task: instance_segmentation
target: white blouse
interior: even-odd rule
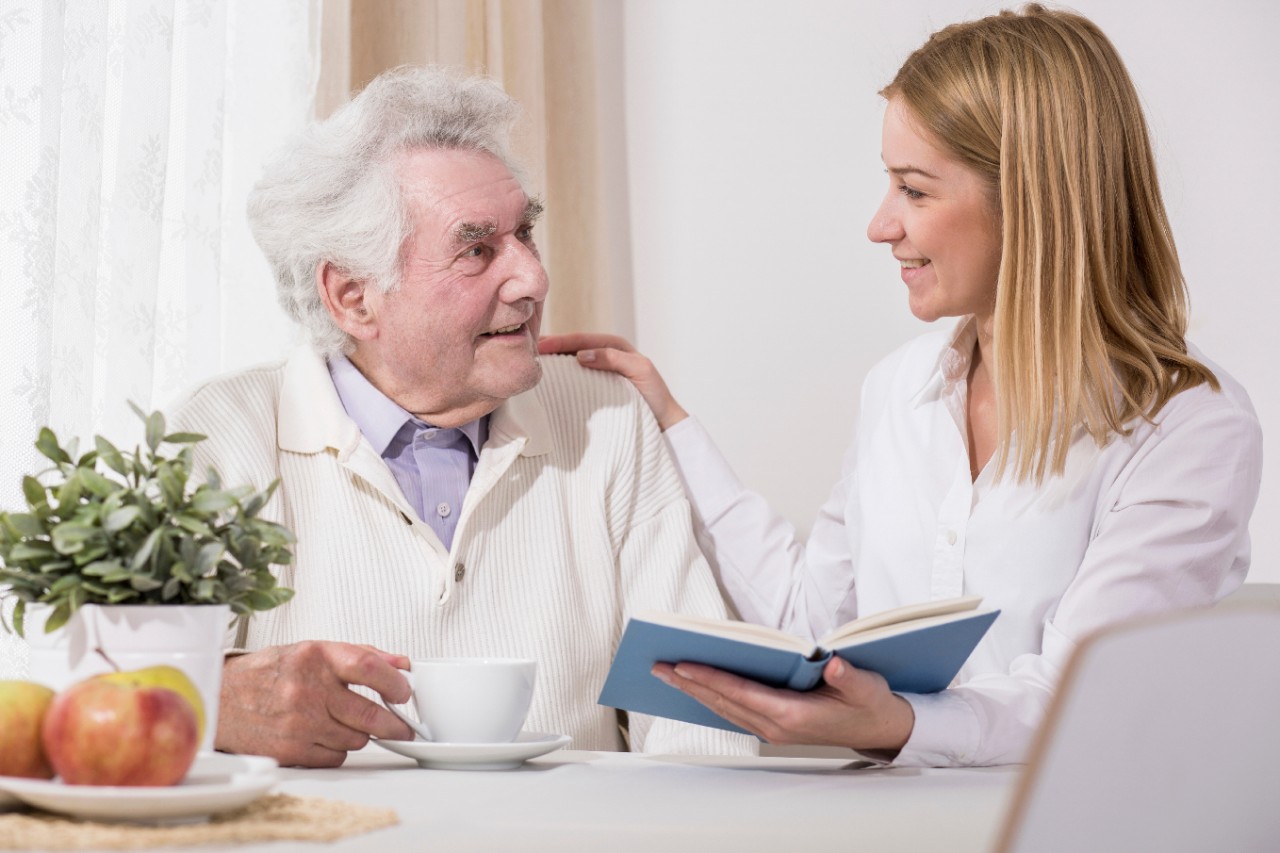
[[[980,765],[1023,762],[1063,665],[1077,643],[1097,629],[1135,616],[1212,603],[1240,586],[1249,565],[1248,522],[1258,495],[1261,471],[1261,429],[1247,394],[1230,376],[1195,352],[1221,382],[1221,393],[1202,385],[1175,396],[1151,423],[1138,419],[1131,432],[1100,449],[1082,428],[1073,439],[1064,474],[1038,485],[993,479],[994,460],[972,481],[966,440],[966,380],[977,328],[970,318],[949,331],[926,334],[902,347],[871,370],[862,389],[859,423],[840,478],[803,543],[789,523],[740,483],[701,425],[690,417],[665,433],[695,509],[700,543],[742,618],[815,637],[850,619],[909,603],[975,594],[1001,613],[950,689],[934,695],[907,695],[917,718],[910,740],[894,762],[900,765]]]

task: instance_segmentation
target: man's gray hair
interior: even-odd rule
[[[490,153],[507,165],[518,179],[522,178],[509,153],[509,132],[519,110],[517,104],[494,82],[436,67],[402,67],[383,73],[327,120],[310,125],[270,163],[248,198],[248,222],[276,278],[280,303],[290,315],[306,329],[314,345],[325,355],[351,351],[348,336],[333,322],[318,293],[314,271],[325,260],[353,277],[371,280],[385,292],[400,284],[401,248],[414,227],[396,169],[396,154],[418,148],[476,150]]]

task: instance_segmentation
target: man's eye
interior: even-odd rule
[[[533,237],[533,225],[526,225],[516,229],[516,237],[523,242],[529,242]]]
[[[465,251],[461,257],[474,258],[483,257],[485,250],[484,246],[478,244]]]
[[[925,197],[924,193],[914,189],[904,184],[898,185],[898,190],[910,200],[919,200]]]

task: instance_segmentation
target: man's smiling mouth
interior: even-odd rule
[[[491,337],[501,335],[510,334],[519,331],[524,328],[524,323],[517,324],[493,330],[488,332],[482,333],[481,337]]]

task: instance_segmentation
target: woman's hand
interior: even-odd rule
[[[660,427],[664,431],[688,417],[688,413],[676,402],[663,379],[651,361],[640,353],[626,340],[618,336],[590,333],[577,333],[542,337],[539,341],[539,352],[544,354],[565,353],[576,353],[579,363],[587,367],[617,373],[633,384],[650,407]]]
[[[823,672],[824,684],[815,690],[803,693],[770,687],[706,666],[688,663],[670,664],[658,663],[652,673],[664,682],[685,692],[726,719],[774,744],[813,744],[849,747],[875,757],[890,759],[906,744],[914,727],[914,713],[908,701],[890,691],[883,677],[873,672],[854,668],[837,657],[828,662]]]

